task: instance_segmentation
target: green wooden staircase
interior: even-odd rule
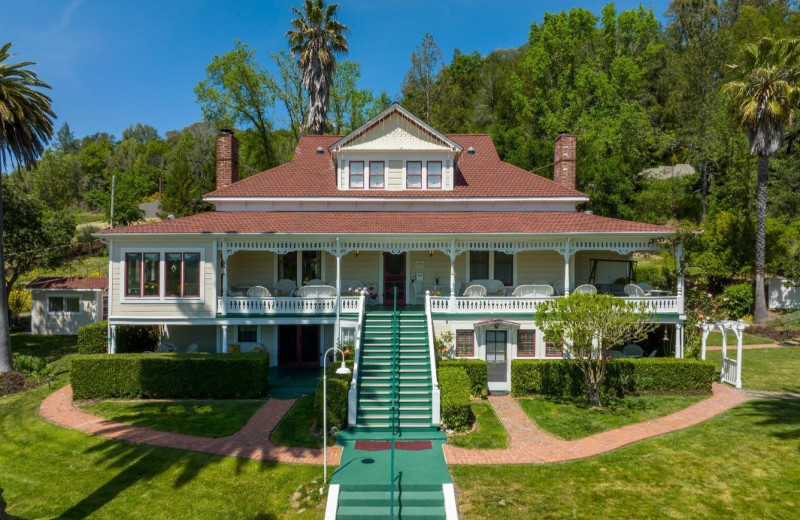
[[[393,311],[373,311],[366,314],[362,339],[357,411],[356,432],[391,432],[395,423],[401,432],[436,430],[432,425],[432,400],[431,367],[425,311],[398,311],[399,323],[393,325]],[[396,372],[393,379],[393,333],[398,333],[399,345]],[[392,409],[392,398],[397,398],[397,412]],[[393,381],[396,381],[397,395],[392,394]],[[397,413],[396,421],[392,421],[392,413]]]

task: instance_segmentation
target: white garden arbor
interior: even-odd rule
[[[706,360],[707,342],[707,338],[712,331],[717,328],[721,331],[722,337],[722,366],[720,375],[721,381],[733,385],[737,388],[741,388],[742,353],[743,335],[745,329],[749,326],[746,322],[726,320],[712,323],[703,323],[698,325],[702,330],[702,340],[701,359]],[[737,352],[736,359],[727,358],[727,332],[733,332],[737,339]]]

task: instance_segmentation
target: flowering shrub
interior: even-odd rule
[[[729,285],[725,287],[721,296],[721,301],[720,306],[726,315],[728,319],[737,320],[749,314],[751,314],[754,306],[754,287],[749,283],[742,283]]]
[[[438,336],[434,338],[434,348],[437,366],[441,360],[453,359],[455,357],[454,352],[454,348],[453,335],[451,331],[444,331]]]
[[[685,306],[687,318],[685,324],[685,357],[699,358],[702,336],[702,332],[698,325],[707,322],[714,322],[724,319],[724,313],[720,305],[720,300],[707,290],[706,286],[695,279],[687,277],[685,281]]]

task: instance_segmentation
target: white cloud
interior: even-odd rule
[[[85,0],[73,0],[65,9],[62,13],[60,20],[60,26],[62,29],[67,27],[71,21],[71,17],[73,13]]]

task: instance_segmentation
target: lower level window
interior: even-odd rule
[[[520,330],[518,332],[517,357],[535,357],[535,331],[531,330]]]
[[[48,313],[67,313],[76,314],[80,312],[80,297],[54,296],[50,296],[48,299]]]
[[[563,348],[561,343],[555,342],[546,342],[546,350],[545,355],[548,357],[563,357]]]
[[[474,357],[474,331],[470,329],[465,330],[456,330],[456,357]]]
[[[238,342],[242,343],[249,342],[257,342],[257,325],[239,325],[238,328]]]

